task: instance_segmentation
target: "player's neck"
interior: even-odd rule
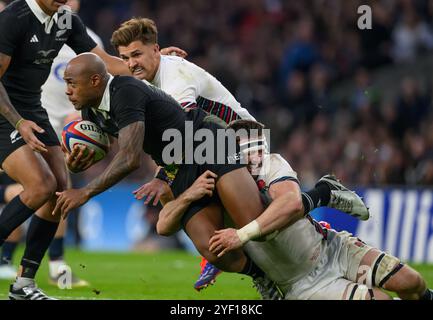
[[[107,73],[107,77],[103,79],[101,85],[94,89],[99,91],[97,95],[95,95],[99,98],[97,98],[92,102],[90,103],[90,107],[94,108],[98,108],[101,104],[104,97],[104,94],[106,89],[109,84],[110,77]]]
[[[154,73],[153,73],[148,81],[152,83],[155,81],[155,78],[158,73],[159,69],[160,69],[161,61],[161,55],[159,54],[157,58],[157,61],[155,67]]]

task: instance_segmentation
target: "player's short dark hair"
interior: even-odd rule
[[[244,129],[248,131],[249,131],[253,129],[259,130],[257,132],[261,137],[263,134],[263,130],[265,127],[265,125],[259,122],[252,120],[242,119],[238,119],[240,120],[235,120],[229,123],[227,127],[228,128],[232,129],[235,131],[237,131],[241,129]]]
[[[150,19],[146,18],[133,18],[129,20],[121,24],[121,25],[113,34],[111,40],[112,44],[117,50],[119,46],[127,46],[135,41],[140,41],[144,44],[157,44],[158,40],[158,33],[156,25],[154,21]]]

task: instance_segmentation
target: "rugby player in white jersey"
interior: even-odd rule
[[[268,200],[268,207],[259,217],[239,230],[230,228],[216,231],[209,243],[209,250],[218,256],[222,256],[231,250],[242,248],[248,255],[277,285],[286,299],[354,300],[391,299],[382,289],[394,292],[402,299],[410,299],[433,300],[433,292],[429,289],[420,274],[408,266],[401,263],[399,259],[367,245],[347,232],[338,232],[324,228],[307,214],[303,207],[296,173],[280,155],[267,153],[265,148],[245,139],[240,141],[241,150],[247,158],[249,170],[255,179],[258,187]],[[162,234],[169,234],[179,229],[179,217],[182,213],[182,208],[172,205],[170,210],[162,209],[156,230]],[[213,177],[207,173],[202,176],[185,192],[185,196],[196,200],[207,194],[212,194],[215,186],[208,182]],[[236,131],[240,129],[262,129],[264,125],[248,120],[237,120],[229,126]],[[323,181],[328,181],[329,177],[323,177]]]
[[[287,299],[329,299],[336,300],[345,299],[350,300],[391,299],[382,289],[394,292],[402,299],[425,300],[433,300],[433,292],[426,287],[425,281],[419,273],[410,267],[401,263],[399,259],[368,245],[345,231],[340,232],[323,228],[307,214],[304,217],[299,187],[293,185],[297,176],[288,163],[278,154],[266,154],[265,149],[249,148],[249,140],[240,141],[241,148],[248,159],[250,172],[256,180],[259,188],[269,196],[270,204],[260,217],[238,230],[228,228],[217,232],[210,242],[210,251],[221,256],[231,250],[242,247],[253,260],[270,278],[276,282]],[[259,123],[240,120],[229,126],[235,130],[244,129],[259,129],[264,127]],[[266,242],[249,241],[271,234]]]
[[[226,123],[239,119],[256,120],[217,79],[203,69],[181,57],[173,56],[162,56],[159,51],[157,28],[153,20],[142,18],[135,18],[123,23],[120,28],[113,33],[111,41],[113,45],[119,52],[120,56],[127,65],[134,77],[152,84],[168,93],[186,109],[198,107],[218,117]],[[302,194],[302,200],[308,211],[312,210],[320,204],[325,205],[327,204],[364,220],[368,219],[369,214],[361,199],[338,182],[334,181],[332,191],[326,183],[318,184],[316,188]],[[145,203],[148,204],[153,198],[153,204],[156,205],[167,189],[167,185],[174,176],[159,168],[155,179],[136,190],[135,195],[138,200],[146,197]],[[201,276],[194,286],[198,290],[213,282],[219,271],[207,263],[202,263],[202,269]]]

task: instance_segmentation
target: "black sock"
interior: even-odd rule
[[[17,196],[9,202],[5,207],[2,212],[0,216],[0,245],[4,244],[3,243],[12,232],[14,230],[30,217],[35,211],[35,210],[27,207],[21,200],[19,196]]]
[[[42,219],[35,215],[34,215],[30,223],[27,233],[25,252],[21,261],[21,265],[23,268],[21,277],[28,278],[34,278],[45,253],[54,237],[58,227],[58,222],[52,222]]]
[[[247,261],[242,271],[238,273],[250,276],[254,279],[258,278],[259,277],[264,277],[265,273],[247,256]]]
[[[54,238],[50,245],[49,250],[49,257],[50,261],[61,260],[63,259],[64,251],[64,238],[62,237],[60,238]]]
[[[5,185],[0,185],[0,203],[6,203],[5,199],[5,195],[6,187]]]
[[[426,291],[420,299],[421,300],[433,300],[433,291],[431,289],[427,289]]]
[[[331,190],[329,186],[325,183],[321,183],[314,188],[306,192],[302,192],[302,199],[304,207],[304,214],[307,214],[314,209],[322,206],[326,206],[329,204],[331,195]]]
[[[12,258],[13,258],[13,254],[17,246],[18,242],[5,241],[2,246],[2,250],[0,260],[0,265],[7,265],[11,264]]]

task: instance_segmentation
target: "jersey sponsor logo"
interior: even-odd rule
[[[51,49],[46,51],[42,50],[38,51],[38,54],[43,55],[41,56],[46,57],[51,53],[56,51],[55,49]]]
[[[47,57],[54,52],[55,54],[56,50],[55,49],[51,49],[46,51],[45,50],[41,50],[37,52],[38,54],[42,56],[42,58],[36,59],[33,63],[38,65],[43,64],[51,64],[53,61],[55,57],[56,56],[51,57]]]
[[[39,41],[37,36],[35,35],[33,35],[30,41],[30,43],[38,43]]]
[[[14,130],[10,135],[11,143],[13,144],[21,139],[22,139],[22,138],[18,130]]]

